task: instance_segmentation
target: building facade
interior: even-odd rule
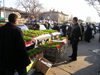
[[[24,11],[19,10],[11,8],[5,8],[5,12],[2,6],[0,9],[0,17],[3,18],[3,17],[8,18],[8,16],[12,13],[16,13],[18,16],[18,23],[21,24],[25,23],[26,22],[26,18],[28,18],[28,14]]]
[[[40,19],[42,20],[46,19],[44,20],[50,20],[58,23],[62,23],[68,20],[68,15],[64,14],[63,12],[53,11],[48,11],[50,12],[45,12],[40,15]]]
[[[8,18],[9,14],[14,13],[12,12],[17,12],[22,15],[20,16],[24,18],[28,16],[26,12],[24,11],[19,10],[11,8],[9,8],[5,7],[5,11],[4,13],[4,8],[2,6],[0,9],[0,17],[4,17]]]

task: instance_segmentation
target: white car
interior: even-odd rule
[[[16,26],[22,29],[20,30],[29,30],[29,28],[25,25],[18,25]],[[40,31],[45,30],[46,30],[46,27],[44,25],[40,25]]]
[[[25,25],[18,25],[16,26],[22,29],[20,30],[29,30],[27,26]]]
[[[45,30],[46,30],[46,27],[44,25],[40,25],[40,31]]]

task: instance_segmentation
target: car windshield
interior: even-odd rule
[[[25,25],[18,25],[16,26],[22,29],[20,30],[29,30],[27,26]]]

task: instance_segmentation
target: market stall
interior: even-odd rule
[[[28,51],[30,62],[31,60],[31,65],[30,63],[28,67],[27,65],[27,69],[28,75],[31,75],[33,71],[32,72],[33,68],[39,59],[43,57],[43,50],[41,49],[36,48]]]
[[[33,48],[35,49],[28,50],[29,57],[31,62],[31,65],[30,63],[28,67],[27,65],[27,69],[28,75],[31,75],[34,69],[33,68],[37,63],[41,57],[42,59],[43,57],[47,59],[51,62],[54,63],[56,62],[63,56],[65,48],[65,44],[67,43],[67,38],[65,37],[60,37],[60,33],[54,30],[47,30],[41,31],[35,30],[37,31],[29,30],[25,31],[27,30],[23,31],[24,37],[24,39],[26,47],[28,47],[34,44],[36,45],[34,46],[38,46]],[[40,64],[39,62],[38,64]]]
[[[23,32],[24,36],[27,36],[33,38],[31,39],[35,41],[35,45],[36,47],[40,44],[42,44],[50,40],[50,39],[54,39],[59,37],[60,36],[60,32],[58,32],[55,30],[45,30],[41,31],[37,30],[33,31],[35,30],[24,30]]]
[[[44,57],[53,63],[57,62],[63,55],[65,49],[65,45],[64,42],[50,42],[40,45],[40,48],[43,49],[44,55]]]

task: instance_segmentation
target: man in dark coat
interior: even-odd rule
[[[100,22],[99,24],[99,43],[100,41]]]
[[[47,22],[43,25],[47,28],[45,29],[50,29],[50,23]]]
[[[63,33],[63,36],[67,37],[66,36],[66,30],[67,32],[66,27],[67,27],[65,23],[61,26],[61,28]]]
[[[60,31],[60,29],[58,25],[58,23],[54,23],[53,31],[54,30]]]
[[[70,37],[70,36],[72,29],[72,24],[70,24],[69,28],[68,26],[68,30],[67,33],[69,39]],[[70,40],[71,45],[72,43],[71,38]]]
[[[37,20],[35,20],[35,24],[33,24],[33,28],[31,29],[35,30],[39,30],[40,29],[40,25],[38,23],[37,25]]]
[[[84,32],[84,27],[82,23],[80,24],[81,34],[81,42],[83,40]]]
[[[0,75],[14,75],[15,69],[19,74],[20,75],[27,75],[26,68],[26,66],[28,66],[30,62],[28,55],[26,51],[25,43],[24,42],[22,33],[20,29],[16,27],[17,21],[17,15],[12,13],[13,14],[10,14],[8,19],[9,21],[6,25],[1,27],[0,30]]]
[[[81,35],[80,27],[79,26],[77,21],[78,21],[77,17],[74,17],[73,20],[74,26],[73,24],[71,34],[69,39],[73,40],[72,41],[72,46],[73,52],[71,56],[68,56],[72,59],[69,61],[76,61],[77,59],[77,54],[78,46],[79,38]]]
[[[92,29],[88,23],[86,23],[87,27],[86,25],[85,37],[85,41],[87,42],[91,42],[90,41],[92,37]]]
[[[71,33],[72,28],[72,24],[71,23],[69,27],[68,25],[68,31],[67,32],[69,38]]]

